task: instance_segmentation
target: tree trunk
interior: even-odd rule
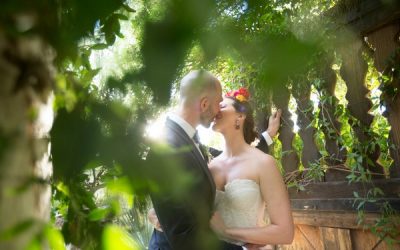
[[[10,39],[0,30],[0,233],[3,237],[0,241],[0,249],[23,249],[40,235],[42,227],[49,221],[51,189],[48,181],[52,173],[52,166],[49,159],[49,141],[48,134],[54,117],[51,100],[51,91],[54,85],[54,70],[52,66],[53,53],[45,43],[37,37],[14,38]],[[5,238],[4,233],[17,226],[21,229]]]

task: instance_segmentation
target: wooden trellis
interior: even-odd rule
[[[334,58],[333,53],[341,59],[340,75],[347,87],[346,100],[348,101],[347,108],[354,120],[349,121],[356,138],[360,144],[367,143],[372,135],[366,133],[366,129],[370,128],[374,118],[369,112],[373,103],[368,97],[369,91],[365,84],[368,65],[362,53],[372,53],[374,65],[379,72],[388,72],[395,66],[400,67],[400,1],[392,1],[390,6],[378,0],[363,0],[358,2],[350,8],[346,8],[345,3],[339,4],[329,14],[335,18],[336,27],[332,28],[336,34],[349,34],[338,40],[334,50],[322,56],[324,62],[317,71],[322,83],[321,87],[333,98],[332,103],[320,108],[320,119],[328,119],[332,130],[323,129],[326,151],[331,155],[325,161],[332,167],[325,174],[321,181],[308,184],[305,191],[299,191],[294,188],[289,190],[296,227],[296,234],[293,245],[281,247],[285,249],[387,249],[386,243],[357,224],[357,211],[354,207],[354,191],[364,197],[370,188],[379,187],[384,193],[382,200],[366,205],[366,223],[373,223],[378,216],[379,208],[383,202],[389,202],[393,208],[400,210],[400,96],[386,97],[386,110],[384,114],[391,127],[388,143],[395,146],[389,151],[394,163],[390,170],[390,175],[383,175],[383,168],[377,161],[381,150],[377,147],[367,156],[375,165],[368,164],[367,159],[362,159],[362,165],[375,174],[371,183],[349,183],[345,177],[349,174],[340,170],[348,155],[343,146],[331,135],[332,131],[339,131],[342,125],[335,115],[335,103],[338,99],[333,95],[337,81],[336,74],[332,68]],[[292,92],[297,104],[299,135],[303,142],[301,156],[301,163],[306,167],[319,160],[321,156],[315,142],[316,129],[310,125],[313,118],[312,112],[303,112],[310,109],[310,84],[298,83],[292,86]],[[283,110],[282,123],[279,138],[284,152],[289,152],[282,156],[282,165],[286,173],[299,170],[300,160],[292,145],[295,134],[288,106],[290,95],[287,89],[274,89],[273,100],[275,105]],[[392,83],[400,92],[400,78],[395,78]],[[396,244],[394,249],[400,249]]]

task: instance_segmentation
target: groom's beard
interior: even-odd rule
[[[206,111],[201,114],[200,115],[200,124],[206,128],[210,127],[211,123],[214,119],[215,115],[213,113],[211,109],[211,107],[209,107]]]

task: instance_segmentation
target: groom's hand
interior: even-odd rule
[[[148,214],[147,214],[149,222],[153,225],[155,229],[161,232],[163,232],[163,231],[160,224],[157,216],[155,212],[154,208],[151,208],[148,212]]]

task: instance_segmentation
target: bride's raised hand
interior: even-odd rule
[[[280,121],[282,113],[282,111],[283,110],[279,109],[269,117],[268,122],[267,130],[266,130],[268,134],[271,138],[274,138],[277,134],[280,127]]]
[[[149,221],[153,226],[155,229],[161,232],[163,232],[163,231],[160,224],[157,216],[154,209],[155,208],[151,208],[148,212],[147,216],[149,220]]]

